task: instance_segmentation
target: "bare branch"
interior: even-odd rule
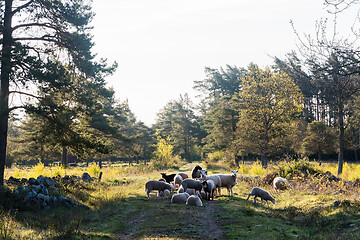
[[[33,27],[43,27],[50,28],[55,30],[59,30],[58,28],[48,23],[29,23],[27,24],[21,24],[13,27],[12,30],[14,31],[20,28]]]
[[[21,10],[27,7],[34,2],[34,0],[30,0],[30,1],[18,7],[13,11],[12,10],[12,15],[14,15]]]

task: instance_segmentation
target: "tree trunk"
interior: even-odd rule
[[[339,113],[339,130],[340,134],[339,139],[339,146],[338,163],[338,177],[339,177],[343,170],[343,159],[344,141],[344,117],[343,106],[340,106]]]
[[[6,158],[7,136],[8,127],[9,107],[8,103],[9,95],[9,83],[11,68],[11,57],[12,35],[12,29],[11,25],[12,17],[12,0],[5,0],[5,10],[3,22],[4,26],[3,30],[3,34],[1,60],[1,71],[0,94],[0,186],[3,186],[4,179],[5,163]]]
[[[63,146],[62,153],[62,164],[63,166],[67,166],[68,164],[68,157],[67,150],[66,146]]]

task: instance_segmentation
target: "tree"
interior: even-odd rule
[[[9,113],[13,110],[22,106],[9,106],[9,94],[22,94],[27,96],[38,97],[30,91],[26,92],[18,90],[31,89],[30,85],[42,86],[46,88],[49,84],[58,87],[62,85],[59,69],[53,67],[58,59],[71,65],[74,69],[73,73],[86,79],[96,84],[100,84],[104,82],[103,76],[112,72],[115,66],[107,68],[105,60],[95,61],[95,57],[91,52],[92,46],[89,23],[92,17],[91,8],[87,0],[52,1],[48,0],[5,0],[5,5],[0,5],[1,9],[0,17],[1,21],[0,31],[1,35],[1,67],[0,104],[0,184],[3,185],[4,168],[6,153],[8,121]]]
[[[238,141],[238,148],[245,152],[261,155],[263,167],[267,167],[267,159],[273,150],[279,147],[274,143],[280,143],[277,139],[291,134],[291,130],[294,126],[292,122],[298,119],[302,110],[302,104],[303,100],[301,92],[292,79],[286,74],[282,72],[278,73],[271,72],[270,69],[261,70],[257,65],[251,64],[246,75],[243,80],[243,89],[238,95],[239,102],[241,106],[240,117],[237,129],[239,138]]]
[[[336,136],[334,132],[331,128],[326,125],[324,121],[315,121],[308,124],[306,136],[303,140],[303,145],[304,153],[309,154],[313,154],[317,153],[319,162],[321,160],[321,155],[324,154],[332,153],[336,151]]]
[[[193,152],[195,147],[200,141],[201,131],[198,117],[195,115],[191,100],[186,93],[183,97],[181,94],[179,99],[170,101],[167,105],[164,106],[157,115],[157,120],[153,127],[159,134],[160,136],[164,137],[171,136],[174,144],[174,151],[183,157],[187,160],[191,160]]]
[[[338,155],[338,176],[342,173],[344,157],[344,139],[347,113],[346,109],[354,97],[360,93],[360,50],[356,43],[359,37],[355,34],[354,38],[342,38],[337,31],[337,14],[350,6],[347,1],[332,1],[330,0],[326,2],[334,7],[334,25],[332,26],[333,32],[328,32],[328,22],[323,20],[318,22],[316,26],[316,34],[314,38],[309,35],[302,39],[296,32],[300,43],[299,51],[303,59],[302,61],[307,69],[307,73],[311,76],[313,80],[318,82],[318,92],[324,100],[328,110],[327,118],[333,118],[338,130],[338,144],[339,148]],[[342,9],[341,4],[346,4],[346,7]]]

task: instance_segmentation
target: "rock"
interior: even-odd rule
[[[83,174],[81,178],[84,182],[91,182],[92,180],[91,176],[87,173],[86,172],[84,173]]]
[[[336,201],[333,203],[333,207],[339,207],[341,202],[340,201]]]
[[[31,185],[37,185],[40,183],[34,178],[29,178],[28,180],[28,184]]]

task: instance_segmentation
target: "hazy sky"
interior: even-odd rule
[[[213,68],[225,67],[226,64],[242,67],[247,67],[252,61],[262,67],[273,64],[272,56],[282,57],[287,53],[296,48],[297,40],[290,23],[292,19],[299,33],[313,33],[316,20],[323,16],[327,16],[322,0],[93,0],[93,11],[97,14],[92,22],[95,46],[94,51],[101,57],[106,58],[111,62],[116,61],[119,65],[118,69],[115,74],[107,79],[109,86],[114,86],[116,97],[122,101],[128,99],[130,107],[138,119],[149,125],[155,122],[156,114],[168,101],[179,98],[180,94],[188,93],[194,101],[197,92],[192,89],[194,80],[201,80],[205,78],[204,70],[206,66]]]

